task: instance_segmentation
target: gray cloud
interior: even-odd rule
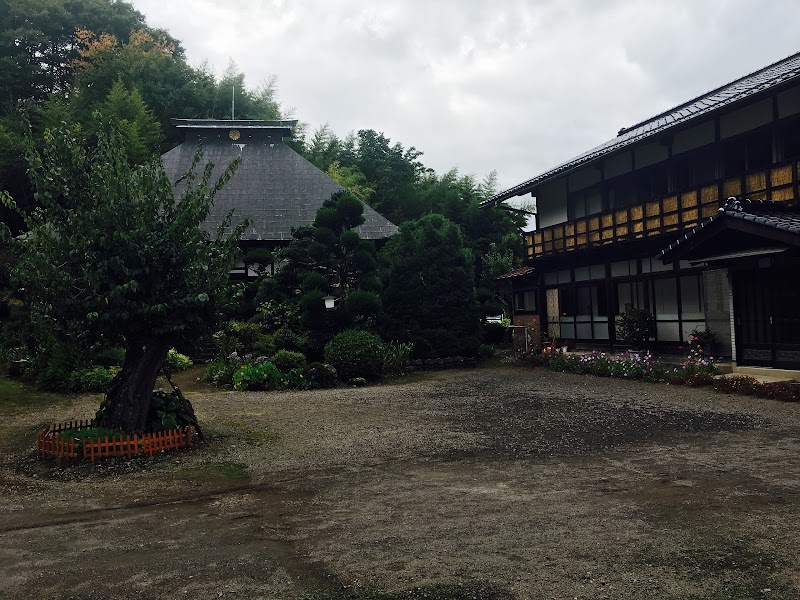
[[[276,73],[281,100],[313,128],[327,122],[340,136],[358,128],[373,128],[406,145],[423,150],[425,163],[440,172],[454,166],[479,177],[496,168],[501,186],[509,187],[614,136],[616,131],[799,50],[792,24],[800,22],[800,3],[790,0],[652,0],[642,3],[623,0],[451,1],[358,2],[354,0],[287,0],[236,2],[217,0],[132,0],[152,25],[165,27],[185,45],[190,62],[199,64],[206,59],[220,73],[232,57],[254,86]]]

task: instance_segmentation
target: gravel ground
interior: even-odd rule
[[[435,373],[369,388],[273,393],[195,393],[190,396],[211,441],[188,452],[137,461],[74,466],[37,462],[29,452],[36,428],[47,421],[91,416],[98,399],[85,396],[11,411],[0,431],[0,598],[211,598],[658,598],[703,599],[800,598],[800,439],[800,405],[715,394],[710,390],[629,382],[524,369],[499,368]]]

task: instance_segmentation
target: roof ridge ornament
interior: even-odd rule
[[[732,196],[727,199],[725,204],[721,210],[724,211],[745,212],[744,211],[741,201],[736,197]]]

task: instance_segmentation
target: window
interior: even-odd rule
[[[594,187],[587,190],[583,190],[570,195],[568,219],[572,220],[603,211],[602,193],[598,187]]]
[[[537,312],[537,290],[530,290],[522,292],[517,292],[515,295],[515,310],[529,312]]]

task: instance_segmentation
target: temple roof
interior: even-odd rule
[[[246,218],[251,221],[243,236],[243,241],[288,241],[292,239],[292,228],[313,223],[318,209],[332,194],[345,189],[282,141],[286,127],[274,124],[295,122],[284,121],[268,122],[244,121],[205,121],[197,126],[188,124],[191,120],[177,120],[195,134],[162,156],[162,162],[169,177],[175,182],[188,170],[198,149],[202,147],[203,156],[201,165],[208,162],[214,163],[213,182],[236,158],[241,158],[241,164],[229,183],[218,193],[204,227],[210,232],[214,232],[232,210],[234,224]],[[397,226],[365,204],[364,211],[365,223],[356,229],[363,239],[381,239],[391,237],[397,230]]]

